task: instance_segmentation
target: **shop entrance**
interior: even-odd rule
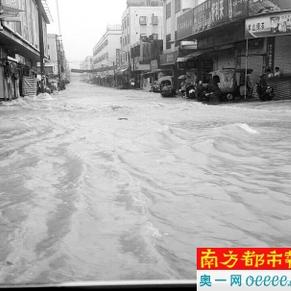
[[[197,73],[198,77],[198,80],[200,80],[204,83],[208,83],[210,79],[210,77],[209,73],[213,71],[213,60],[210,58],[203,57],[199,59],[198,64],[198,69]]]

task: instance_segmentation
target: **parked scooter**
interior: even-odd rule
[[[130,81],[130,89],[135,89],[136,85],[135,81],[136,80],[132,79]]]
[[[257,84],[257,92],[259,97],[261,101],[269,101],[273,100],[274,96],[274,89],[270,86],[269,86],[267,82],[267,78],[266,74],[265,74],[261,76],[258,83]]]
[[[189,99],[195,99],[196,97],[196,89],[195,85],[191,84],[190,83],[187,87],[186,85],[185,97]]]

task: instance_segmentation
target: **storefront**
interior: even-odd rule
[[[271,85],[274,87],[276,97],[282,99],[291,98],[290,94],[291,82],[291,60],[290,56],[291,46],[291,10],[269,13],[264,15],[256,16],[246,19],[246,23],[245,27],[247,44],[246,48],[247,54],[247,63],[249,67],[255,63],[250,54],[251,49],[250,44],[255,41],[259,41],[264,43],[264,54],[260,59],[256,59],[256,63],[261,69],[262,74],[267,72],[270,76],[275,74],[276,68],[280,73],[280,78],[275,78],[270,80]]]
[[[168,76],[169,75],[174,77],[174,84],[175,88],[177,85],[177,81],[179,74],[177,69],[177,65],[178,51],[173,51],[175,52],[165,53],[161,55],[160,56],[160,65],[161,69],[168,72]]]
[[[189,67],[189,62],[194,60],[197,71],[198,79],[205,82],[209,76],[209,72],[227,69],[233,69],[241,74],[238,80],[240,86],[247,81],[246,73],[248,72],[250,83],[254,86],[262,74],[267,71],[274,72],[275,68],[279,66],[281,74],[285,77],[286,84],[286,76],[291,73],[291,60],[290,56],[291,44],[291,18],[290,13],[291,5],[291,1],[263,0],[252,0],[232,1],[224,0],[220,1],[216,0],[207,0],[191,10],[186,12],[178,18],[178,41],[192,41],[196,40],[198,44],[197,51],[185,56],[185,68]],[[245,78],[244,82],[241,81]]]
[[[116,87],[120,89],[122,89],[129,88],[130,78],[131,73],[129,67],[130,66],[123,66],[125,67],[120,67],[116,70],[115,75]]]

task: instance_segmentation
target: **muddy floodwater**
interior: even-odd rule
[[[0,105],[0,284],[25,283],[53,283],[57,282],[158,279],[195,279],[195,249],[199,246],[235,247],[240,246],[291,246],[291,101],[258,102],[212,106],[177,98],[163,99],[157,94],[140,91],[119,90],[99,87],[81,82],[75,78],[66,90],[56,95],[22,99]]]

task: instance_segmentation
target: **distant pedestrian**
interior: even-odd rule
[[[281,72],[279,67],[276,67],[275,70],[274,76],[277,77],[281,77]]]
[[[271,69],[269,67],[266,72],[267,78],[271,78],[275,76],[274,75]]]

